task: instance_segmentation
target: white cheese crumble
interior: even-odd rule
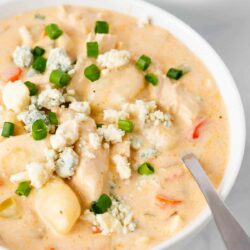
[[[18,46],[14,51],[12,55],[14,63],[19,67],[22,68],[28,68],[31,64],[33,60],[33,55],[30,48],[28,46],[24,46],[20,47]]]
[[[162,111],[158,110],[155,101],[152,101],[146,102],[142,100],[136,100],[135,103],[129,104],[131,103],[127,103],[123,104],[122,109],[127,112],[130,113],[136,114],[138,116],[139,120],[142,124],[149,123],[151,123],[156,126],[162,123],[167,127],[171,127],[172,123],[171,119],[171,115],[167,113],[163,113]]]
[[[57,167],[56,166],[55,162],[58,158],[58,154],[55,150],[51,149],[47,149],[49,148],[45,149],[44,153],[47,161],[46,166],[47,164],[47,167],[53,170]]]
[[[28,181],[29,180],[29,176],[27,171],[22,171],[24,172],[20,172],[16,174],[10,176],[10,181],[13,183],[19,183],[24,181]]]
[[[140,137],[136,136],[134,136],[130,138],[131,143],[131,147],[135,150],[139,150],[140,149],[142,145],[142,141]]]
[[[153,148],[148,148],[146,149],[145,149],[141,151],[140,151],[139,155],[142,160],[148,160],[154,158],[156,158],[159,154],[158,150],[157,150]]]
[[[104,125],[100,128],[98,128],[98,134],[104,138],[106,142],[110,142],[114,144],[120,142],[122,142],[122,138],[125,134],[126,133],[113,125],[111,124],[109,125]]]
[[[171,121],[171,117],[170,114],[164,113],[162,111],[158,110],[157,111],[150,113],[149,112],[148,120],[152,121],[155,126],[161,124],[161,123],[165,124],[166,127],[171,127],[172,123]]]
[[[84,138],[82,138],[80,139],[80,143],[79,145],[82,150],[83,153],[85,157],[90,158],[88,159],[93,159],[95,158],[95,154],[93,153],[89,147],[90,146]]]
[[[110,122],[116,122],[120,119],[123,119],[124,120],[128,118],[129,116],[129,115],[126,111],[120,110],[122,111],[118,111],[113,109],[108,109],[104,110],[104,120]]]
[[[32,96],[31,99],[31,103],[29,106],[27,111],[19,113],[17,116],[17,119],[25,124],[25,128],[27,131],[31,131],[32,125],[36,120],[40,119],[44,120],[47,125],[48,123],[48,119],[44,111],[42,111],[38,110],[37,103],[37,98],[36,96]]]
[[[101,137],[96,133],[92,132],[90,133],[89,134],[89,143],[91,147],[95,150],[98,150],[101,146],[102,141],[102,137]]]
[[[136,227],[136,224],[133,217],[133,213],[130,208],[130,207],[124,204],[124,202],[119,201],[113,198],[112,199],[112,205],[111,207],[107,212],[103,214],[99,214],[95,215],[94,213],[89,210],[85,210],[84,214],[82,217],[82,219],[86,220],[101,230],[101,234],[105,235],[109,235],[112,233],[120,233],[127,234],[127,233],[135,231]]]
[[[42,187],[50,178],[52,174],[52,173],[51,169],[47,168],[47,166],[46,165],[41,163],[34,162],[29,164],[26,167],[28,174],[30,182],[31,180],[31,185],[38,189]]]
[[[49,56],[47,62],[47,66],[49,69],[50,70],[54,70],[59,69],[67,72],[73,68],[72,66],[72,62],[70,58],[64,50],[60,48],[55,48],[50,51]]]
[[[135,113],[137,114],[140,121],[144,124],[146,121],[147,117],[149,113],[155,111],[156,107],[157,107],[155,101],[152,101],[146,102],[142,100],[136,100],[135,103],[131,104],[127,103],[122,106],[123,110],[127,111],[128,112]]]
[[[32,106],[34,105],[30,105],[29,108],[29,110],[21,113],[17,116],[18,120],[23,122],[25,124],[25,128],[27,131],[31,131],[32,127],[32,124],[37,120],[41,119],[45,121],[45,123],[47,123],[47,119],[46,115],[44,111],[40,111],[37,109]]]
[[[42,91],[38,96],[37,105],[38,103],[39,108],[43,108],[50,109],[57,107],[58,107],[63,103],[65,102],[65,99],[60,91],[56,89],[52,89],[50,88]]]
[[[129,63],[131,56],[130,52],[125,50],[119,50],[113,49],[111,50],[98,56],[97,61],[97,62],[101,67],[110,69],[117,68],[118,68],[125,65]]]
[[[56,131],[56,134],[51,136],[50,139],[50,141],[52,148],[59,151],[63,150],[64,147],[73,145],[78,139],[79,138],[78,123],[76,120],[71,120],[73,121],[68,120],[70,121],[66,121],[59,125]]]
[[[45,185],[49,180],[53,173],[55,169],[55,161],[57,158],[57,154],[54,150],[50,149],[45,149],[45,156],[47,160],[47,162],[40,163],[38,162],[32,162],[30,163],[25,166],[26,170],[10,176],[10,181],[13,183],[19,183],[25,181],[30,181],[32,186],[33,186],[38,189]]]
[[[30,97],[28,88],[25,86],[23,82],[19,80],[20,81],[12,82],[8,82],[4,87],[2,92],[2,96],[3,102],[5,106],[8,110],[12,110],[16,113],[20,113],[20,112],[25,110],[28,106],[30,102]]]
[[[131,172],[130,163],[128,161],[127,157],[122,156],[118,154],[114,156],[113,157],[112,159],[115,164],[117,172],[118,172],[121,179],[129,179],[131,176]]]
[[[86,101],[81,102],[77,101],[72,102],[69,106],[69,108],[77,112],[82,113],[88,115],[90,115],[91,111],[91,109],[89,103]]]
[[[59,158],[56,162],[56,172],[60,177],[64,178],[68,178],[74,175],[77,166],[79,162],[79,160],[78,156],[75,152],[71,147],[67,147],[59,154]]]

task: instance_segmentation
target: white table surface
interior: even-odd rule
[[[215,1],[207,0],[147,0],[165,9],[187,23],[205,38],[213,47],[222,58],[231,72],[236,82],[242,98],[245,110],[247,126],[247,134],[250,127],[250,95],[250,0],[219,0]],[[239,221],[250,234],[250,168],[248,164],[250,157],[248,153],[250,150],[250,139],[247,135],[246,148],[242,168],[238,177],[235,185],[226,202]],[[214,222],[211,222],[195,239],[182,250],[226,250],[216,229]]]

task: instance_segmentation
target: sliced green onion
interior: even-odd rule
[[[143,55],[137,60],[136,64],[137,68],[144,71],[150,66],[151,62],[151,58],[145,55]]]
[[[103,125],[104,124],[96,124],[96,128],[101,128]]]
[[[158,83],[158,78],[155,74],[151,73],[149,73],[145,75],[145,80],[154,86],[156,86]]]
[[[9,122],[4,122],[2,132],[1,136],[2,135],[4,137],[9,137],[13,135],[14,133],[14,129],[15,125],[13,123]]]
[[[172,79],[177,80],[183,76],[183,71],[179,69],[174,68],[170,68],[167,73],[167,76]]]
[[[49,111],[48,114],[48,119],[50,124],[53,125],[58,125],[58,121],[56,113]]]
[[[26,196],[26,198],[29,194],[32,188],[30,184],[30,182],[27,181],[19,183],[18,187],[15,192],[17,195],[22,196]]]
[[[42,48],[38,46],[36,46],[32,51],[32,53],[35,58],[39,56],[41,56],[45,53],[45,49]]]
[[[35,121],[32,125],[32,137],[36,140],[41,140],[47,137],[47,127],[44,121],[45,120],[39,119]]]
[[[139,166],[138,171],[139,174],[142,175],[150,175],[154,173],[155,171],[154,172],[154,167],[149,163],[146,162],[144,163],[143,164]]]
[[[43,73],[45,71],[46,67],[47,59],[41,56],[39,56],[36,58],[35,59],[32,65],[32,68],[41,73]]]
[[[62,88],[68,85],[71,79],[70,75],[67,73],[61,70],[53,70],[50,75],[50,78],[49,79],[51,83],[53,83],[59,87]]]
[[[94,64],[91,64],[91,65],[85,68],[84,73],[85,77],[91,81],[93,82],[99,79],[101,74],[101,72],[99,68]]]
[[[99,53],[99,46],[97,42],[87,42],[86,46],[87,48],[87,56],[90,57],[97,58]]]
[[[45,27],[45,31],[48,36],[53,40],[55,40],[60,37],[63,33],[63,31],[59,28],[57,24],[51,23],[53,24],[50,24]]]
[[[118,122],[118,128],[128,133],[132,132],[134,127],[133,122],[129,120],[125,120],[119,119]]]
[[[109,33],[109,24],[105,21],[96,21],[95,26],[95,33],[101,33],[105,34]]]
[[[44,15],[37,13],[34,15],[35,20],[36,19],[43,20],[46,18]]]
[[[28,90],[29,88],[30,96],[33,96],[37,94],[38,93],[38,89],[35,83],[28,81],[27,81],[23,83],[27,86]]]
[[[102,214],[106,212],[111,206],[112,205],[112,201],[110,197],[108,195],[104,194],[102,194],[97,201],[93,202],[91,205],[91,211],[92,211],[96,214]]]

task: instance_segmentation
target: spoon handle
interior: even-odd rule
[[[220,198],[211,183],[208,177],[196,157],[192,154],[188,154],[182,158],[183,162],[190,171],[195,178],[199,186],[205,197],[214,217],[217,226],[228,250],[250,250],[250,239],[249,237],[228,209],[224,203]]]

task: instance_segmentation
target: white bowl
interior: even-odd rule
[[[188,26],[177,18],[165,11],[151,4],[138,0],[53,0],[44,0],[40,1],[28,0],[1,0],[0,5],[0,18],[4,18],[10,16],[26,11],[47,6],[63,4],[83,5],[108,9],[137,17],[151,16],[153,23],[166,29],[186,45],[208,68],[215,79],[222,95],[227,109],[230,129],[230,152],[229,163],[226,169],[225,175],[219,189],[220,194],[224,199],[228,195],[234,183],[239,172],[243,156],[245,144],[245,118],[242,103],[236,85],[230,73],[220,58],[207,42]],[[208,222],[211,215],[209,209],[205,209],[197,218],[178,234],[153,249],[159,250],[168,249],[177,249],[183,246],[199,232]]]

